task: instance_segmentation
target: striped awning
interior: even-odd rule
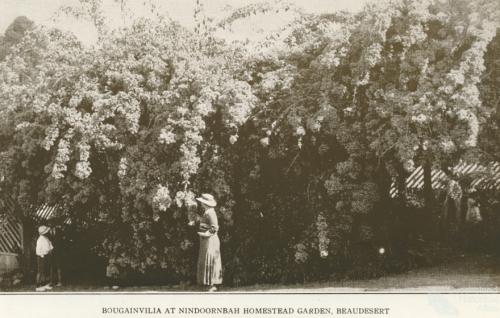
[[[56,218],[66,217],[65,221],[66,225],[71,223],[69,219],[65,214],[60,204],[51,205],[47,204],[43,204],[36,208],[32,208],[25,216],[26,216],[32,219],[36,222],[41,223]],[[16,212],[16,205],[13,199],[9,197],[3,197],[0,201],[0,209],[15,218],[20,216]]]
[[[482,168],[477,166],[476,170],[483,172],[486,174],[476,179],[471,183],[471,187],[478,189],[500,189],[500,165],[497,161],[487,166],[486,170],[478,170]],[[467,169],[466,165],[463,169]]]
[[[49,220],[55,217],[59,216],[59,204],[53,205],[44,204],[34,211],[34,216],[36,220],[42,221]]]
[[[500,164],[497,162],[491,162],[486,164],[470,163],[464,162],[462,161],[454,167],[452,169],[453,174],[458,177],[468,176],[477,174],[478,176],[471,183],[471,187],[479,190],[492,189],[500,190]],[[423,167],[419,166],[414,170],[406,180],[405,185],[407,189],[422,189],[424,185],[424,174]],[[441,169],[432,169],[431,174],[431,183],[433,189],[444,189],[448,186],[449,178]],[[390,193],[391,197],[395,197],[398,192],[395,182],[393,182],[391,186]]]
[[[32,209],[25,215],[32,218],[36,221],[44,221],[49,220],[53,218],[61,216],[60,204],[50,205],[46,204],[42,204],[41,206]],[[13,199],[9,197],[4,197],[0,202],[0,208],[12,216],[16,216],[15,210],[16,205]]]

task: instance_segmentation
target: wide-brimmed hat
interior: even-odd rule
[[[48,233],[50,229],[50,228],[44,225],[40,226],[38,229],[39,235],[43,235]]]
[[[204,194],[201,195],[201,197],[196,198],[196,200],[207,205],[207,206],[214,207],[217,205],[217,204],[213,196],[214,195],[204,193]]]

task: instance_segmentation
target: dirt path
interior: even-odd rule
[[[336,281],[317,283],[310,283],[299,285],[258,285],[236,288],[232,287],[222,288],[222,292],[295,293],[333,293],[366,292],[454,292],[458,291],[475,292],[500,292],[500,257],[496,257],[482,254],[483,255],[469,255],[456,258],[448,264],[419,269],[401,274],[389,275],[377,279]],[[80,286],[76,285],[57,288],[52,291],[57,292],[132,292],[136,293],[161,292],[188,292],[199,291],[196,286],[183,287],[179,286],[135,287],[120,288],[116,291],[97,286]],[[33,286],[23,286],[9,291],[17,292],[30,292],[34,290]]]

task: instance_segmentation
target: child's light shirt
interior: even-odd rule
[[[53,248],[52,244],[49,239],[46,236],[40,235],[37,241],[36,248],[36,255],[43,257],[51,252]]]

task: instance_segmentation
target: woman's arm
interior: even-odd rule
[[[207,212],[207,224],[208,229],[203,228],[204,231],[200,231],[199,230],[198,235],[202,237],[209,237],[217,233],[218,229],[219,229],[218,222],[216,214],[214,210],[210,210],[212,211]]]
[[[210,230],[209,228],[210,233],[215,234],[219,229],[217,216],[215,210],[212,209],[208,214],[207,216],[208,218],[208,222],[210,226]]]

